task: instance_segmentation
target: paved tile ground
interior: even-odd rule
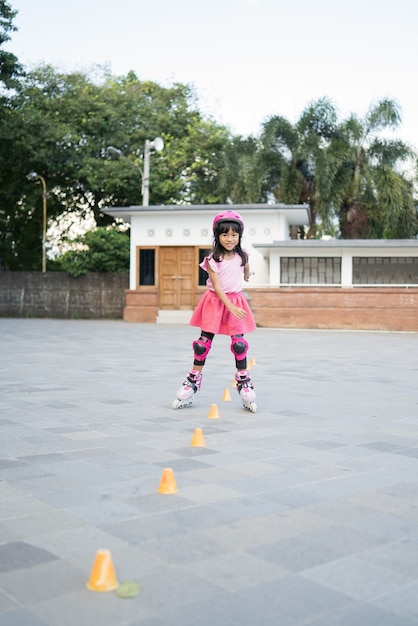
[[[418,624],[418,334],[410,334],[260,329],[248,336],[259,409],[256,415],[243,410],[232,384],[234,372],[228,337],[217,337],[204,372],[204,385],[192,408],[173,412],[170,404],[191,362],[191,345],[197,331],[187,326],[132,324],[116,321],[0,319],[0,626],[391,626],[410,626]],[[97,552],[100,548],[110,550],[119,582],[138,581],[142,592],[133,599],[120,599],[114,592],[96,593],[85,588]],[[157,493],[164,468],[173,468],[178,490],[173,496]],[[195,427],[202,428],[206,447],[190,446]],[[218,406],[220,418],[208,418],[211,403]],[[221,400],[225,388],[231,389],[232,402]]]

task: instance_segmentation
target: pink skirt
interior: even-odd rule
[[[244,334],[256,330],[256,324],[252,313],[248,303],[242,292],[236,293],[228,293],[227,296],[232,304],[245,310],[247,314],[245,318],[239,319],[232,315],[219,298],[213,291],[208,290],[201,299],[194,312],[190,321],[190,325],[199,327],[202,330],[216,334],[229,335]]]

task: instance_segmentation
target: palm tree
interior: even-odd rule
[[[326,98],[322,98],[307,107],[294,125],[282,116],[273,116],[264,123],[261,137],[267,184],[279,202],[292,203],[309,203],[311,213],[311,222],[307,237],[312,239],[315,235],[318,215],[328,227],[330,221],[326,201],[328,194],[330,165],[326,161],[328,154],[327,150],[334,138],[337,128],[337,116],[335,106]]]
[[[397,128],[401,121],[399,108],[394,100],[384,99],[371,106],[364,118],[352,115],[340,125],[328,153],[328,162],[335,160],[335,166],[328,190],[327,202],[332,204],[339,220],[341,238],[408,238],[416,235],[418,224],[412,184],[404,171],[411,159],[417,158],[412,149],[405,143],[399,140],[388,138],[387,133]]]
[[[307,237],[315,237],[319,218],[325,233],[334,233],[337,219],[341,238],[407,238],[416,236],[418,229],[417,211],[414,200],[413,185],[404,171],[412,159],[417,158],[412,149],[402,141],[388,138],[387,133],[397,128],[400,123],[399,107],[393,100],[384,99],[372,106],[363,119],[353,115],[338,125],[336,109],[328,99],[323,98],[307,106],[294,126],[285,117],[273,116],[264,123],[261,137],[267,184],[279,202],[308,202],[311,210],[311,222]]]

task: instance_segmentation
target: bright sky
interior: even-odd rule
[[[418,1],[412,0],[170,0],[8,0],[13,9],[19,12],[14,22],[18,29],[7,46],[27,68],[45,61],[65,71],[89,70],[95,65],[106,65],[113,75],[124,75],[133,69],[140,80],[151,80],[165,86],[178,82],[195,85],[200,110],[243,136],[260,133],[260,124],[271,114],[282,115],[294,123],[310,102],[324,96],[329,97],[339,109],[341,117],[352,112],[363,116],[372,102],[384,97],[394,98],[401,107],[403,123],[398,135],[418,149],[417,63],[418,57]]]

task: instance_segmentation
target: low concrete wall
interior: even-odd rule
[[[280,288],[253,288],[248,290],[247,294],[257,325],[263,327],[335,329],[384,330],[393,331],[418,331],[418,288],[384,287],[349,288],[305,287],[284,287]]]
[[[129,286],[129,273],[119,274],[91,273],[75,278],[63,272],[0,272],[0,317],[39,317],[62,318],[99,319],[122,319],[125,302],[125,291]]]

